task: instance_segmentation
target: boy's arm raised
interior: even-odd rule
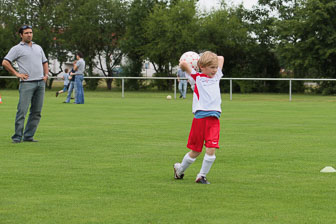
[[[222,56],[218,56],[218,66],[221,70],[223,68],[224,62],[224,57]]]

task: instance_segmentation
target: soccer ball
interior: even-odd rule
[[[196,53],[192,51],[187,51],[189,52],[185,52],[181,57],[179,61],[182,62],[180,61],[185,61],[189,64],[190,64],[192,68],[196,71],[198,71],[198,67],[197,63],[200,57],[199,54]]]
[[[167,100],[171,100],[172,98],[169,94],[166,98]]]

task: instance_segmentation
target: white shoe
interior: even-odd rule
[[[184,174],[179,172],[180,166],[181,168],[181,164],[179,163],[175,163],[174,166],[174,178],[177,179],[183,179],[184,175]]]

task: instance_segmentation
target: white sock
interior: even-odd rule
[[[180,173],[184,173],[185,170],[194,162],[195,162],[196,158],[192,158],[188,155],[190,154],[188,152],[184,157],[181,163],[181,166],[179,170]]]
[[[204,176],[205,178],[208,173],[209,173],[210,169],[216,158],[216,156],[215,155],[211,155],[205,154],[202,165],[199,175],[200,176]]]

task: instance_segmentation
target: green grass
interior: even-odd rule
[[[166,93],[126,92],[123,99],[120,92],[85,92],[85,105],[62,104],[65,95],[55,98],[54,91],[47,91],[41,121],[35,137],[40,142],[12,144],[10,138],[14,130],[14,122],[18,96],[18,91],[0,90],[3,102],[0,107],[0,223],[48,224],[139,223],[226,223],[231,224],[282,223],[334,223],[336,216],[334,211],[336,174],[323,174],[319,172],[325,166],[336,166],[335,132],[336,122],[336,97],[293,95],[293,102],[288,102],[288,95],[233,95],[233,101],[229,101],[229,95],[223,94],[220,148],[216,153],[217,159],[208,176],[211,185],[198,185],[193,182],[202,162],[203,154],[186,172],[185,179],[181,181],[173,180],[173,164],[180,161],[187,151],[186,144],[192,119],[190,93],[186,100],[165,100]]]

